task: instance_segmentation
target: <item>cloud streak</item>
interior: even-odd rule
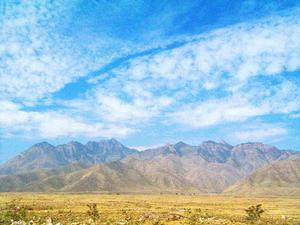
[[[172,123],[177,123],[196,128],[231,122],[241,122],[253,117],[275,114],[289,114],[299,109],[300,96],[298,90],[298,84],[294,84],[281,73],[299,70],[300,66],[300,42],[298,38],[300,34],[300,19],[296,16],[296,11],[287,16],[268,19],[249,24],[242,24],[212,32],[202,36],[198,36],[184,46],[133,59],[119,68],[115,69],[110,72],[112,78],[105,82],[101,83],[99,88],[101,92],[108,91],[126,99],[140,99],[146,93],[153,98],[168,98],[173,103],[161,108],[160,116]],[[134,86],[144,87],[140,91],[132,92]],[[131,104],[128,100],[127,104]]]
[[[283,136],[287,134],[289,132],[286,128],[279,126],[267,124],[258,124],[260,125],[253,126],[243,130],[237,131],[233,133],[233,137],[239,141],[250,141],[248,140],[257,141],[262,141],[268,138],[271,138]]]
[[[242,122],[247,120],[247,119],[266,115],[279,114],[290,114],[300,109],[300,94],[298,91],[299,87],[291,82],[286,81],[268,88],[267,85],[260,86],[255,85],[252,87],[248,87],[234,92],[229,96],[222,98],[209,100],[186,105],[175,112],[172,112],[168,115],[173,122],[189,126],[193,128],[205,127],[220,124],[225,124],[229,122]]]
[[[65,112],[59,111],[31,112],[33,111],[24,111],[21,106],[8,101],[0,101],[1,106],[5,106],[0,109],[0,131],[5,130],[3,137],[16,137],[21,136],[27,138],[52,138],[69,136],[70,137],[123,137],[129,135],[134,130],[121,125],[115,126],[111,124],[106,124],[99,122],[89,122],[77,116],[71,115]]]
[[[215,31],[205,35],[199,36],[189,43],[184,46],[166,51],[160,53],[131,60],[131,61],[113,72],[119,74],[125,79],[142,81],[150,78],[156,81],[179,81],[183,80],[192,82],[197,81],[201,82],[201,86],[208,89],[215,88],[230,78],[230,81],[242,82],[247,80],[252,77],[262,75],[266,76],[271,75],[278,74],[284,71],[294,71],[300,68],[300,44],[298,38],[300,34],[300,22],[299,17],[294,17],[297,11],[286,17],[271,18],[273,19],[249,24],[242,24],[227,28]]]

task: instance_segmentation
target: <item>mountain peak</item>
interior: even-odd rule
[[[113,144],[115,145],[118,144],[122,145],[119,141],[114,138],[109,139],[101,140],[98,142],[97,143],[102,143]],[[97,142],[90,141],[89,143],[95,143]]]
[[[206,140],[208,141],[203,141],[202,144],[218,144],[218,143],[212,140]]]
[[[120,144],[120,142],[114,138],[112,138],[108,140],[108,142],[116,144]]]
[[[32,147],[41,148],[49,148],[50,146],[50,148],[54,147],[54,146],[45,141],[38,143],[33,145]]]
[[[176,148],[181,148],[186,146],[190,146],[182,141],[180,141],[174,145],[175,148],[178,149]]]
[[[75,141],[71,141],[67,144],[77,146],[81,146],[83,145],[79,142]]]
[[[226,145],[230,145],[224,140],[222,139],[218,142],[221,144]]]
[[[233,146],[225,141],[224,140],[220,140],[219,143],[220,144],[226,146],[230,148],[233,148]]]

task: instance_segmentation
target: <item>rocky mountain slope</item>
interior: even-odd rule
[[[88,167],[81,165],[73,165],[64,167],[58,170],[44,170],[0,177],[0,183],[6,184],[0,186],[0,191],[72,191],[70,192],[97,191],[128,192],[190,192],[205,193],[220,192],[242,176],[232,167],[227,165],[220,165],[217,163],[206,163],[202,161],[201,157],[197,158],[181,157],[174,155],[158,156],[148,160],[139,160],[132,158],[127,159],[104,164],[99,164]]]
[[[88,142],[85,146],[75,141],[65,145],[53,146],[47,143],[38,144],[1,166],[0,191],[91,191],[136,192],[183,192],[206,193],[220,193],[235,183],[240,181],[257,170],[281,161],[289,161],[300,156],[299,152],[279,150],[275,147],[259,143],[246,143],[232,146],[224,142],[207,141],[197,146],[192,146],[182,142],[173,145],[169,144],[161,147],[140,152],[126,147],[112,138],[111,140],[96,142]],[[235,192],[232,187],[229,192]]]
[[[138,154],[138,150],[129,149],[114,139],[106,140],[98,142],[89,142],[85,145],[75,141],[62,145],[54,146],[46,142],[36,144],[30,148],[1,166],[0,167],[0,174],[9,174],[22,173],[29,171],[43,169],[53,169],[73,163],[78,162],[83,164],[90,165],[115,161],[122,159],[132,154]]]
[[[300,196],[300,158],[295,159],[289,159],[281,161],[276,162],[266,167],[257,170],[253,174],[234,185],[231,186],[224,191],[227,193],[238,195],[295,195]]]

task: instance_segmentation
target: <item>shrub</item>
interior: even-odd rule
[[[100,217],[100,214],[97,208],[97,204],[95,203],[89,203],[91,204],[87,204],[87,206],[89,209],[87,211],[88,216],[94,221],[92,222],[96,222]]]
[[[253,224],[254,223],[260,219],[261,218],[261,214],[265,211],[262,208],[262,204],[259,204],[255,206],[250,206],[249,208],[245,209],[247,215],[246,216],[246,220],[247,220],[251,223]]]

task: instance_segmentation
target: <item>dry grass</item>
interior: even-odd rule
[[[265,211],[262,215],[262,219],[254,224],[272,225],[277,224],[300,224],[300,198],[251,198],[223,196],[218,195],[206,196],[170,195],[143,195],[89,194],[48,194],[26,193],[0,193],[0,208],[1,206],[0,218],[5,218],[6,209],[7,203],[15,199],[20,200],[21,207],[25,207],[27,211],[27,216],[23,219],[28,221],[33,218],[37,224],[41,224],[47,217],[51,217],[54,223],[71,224],[72,222],[87,223],[89,217],[86,213],[88,209],[87,204],[93,203],[97,203],[97,207],[100,213],[100,218],[96,224],[188,224],[245,225],[250,223],[246,220],[245,209],[252,205],[261,204]]]

